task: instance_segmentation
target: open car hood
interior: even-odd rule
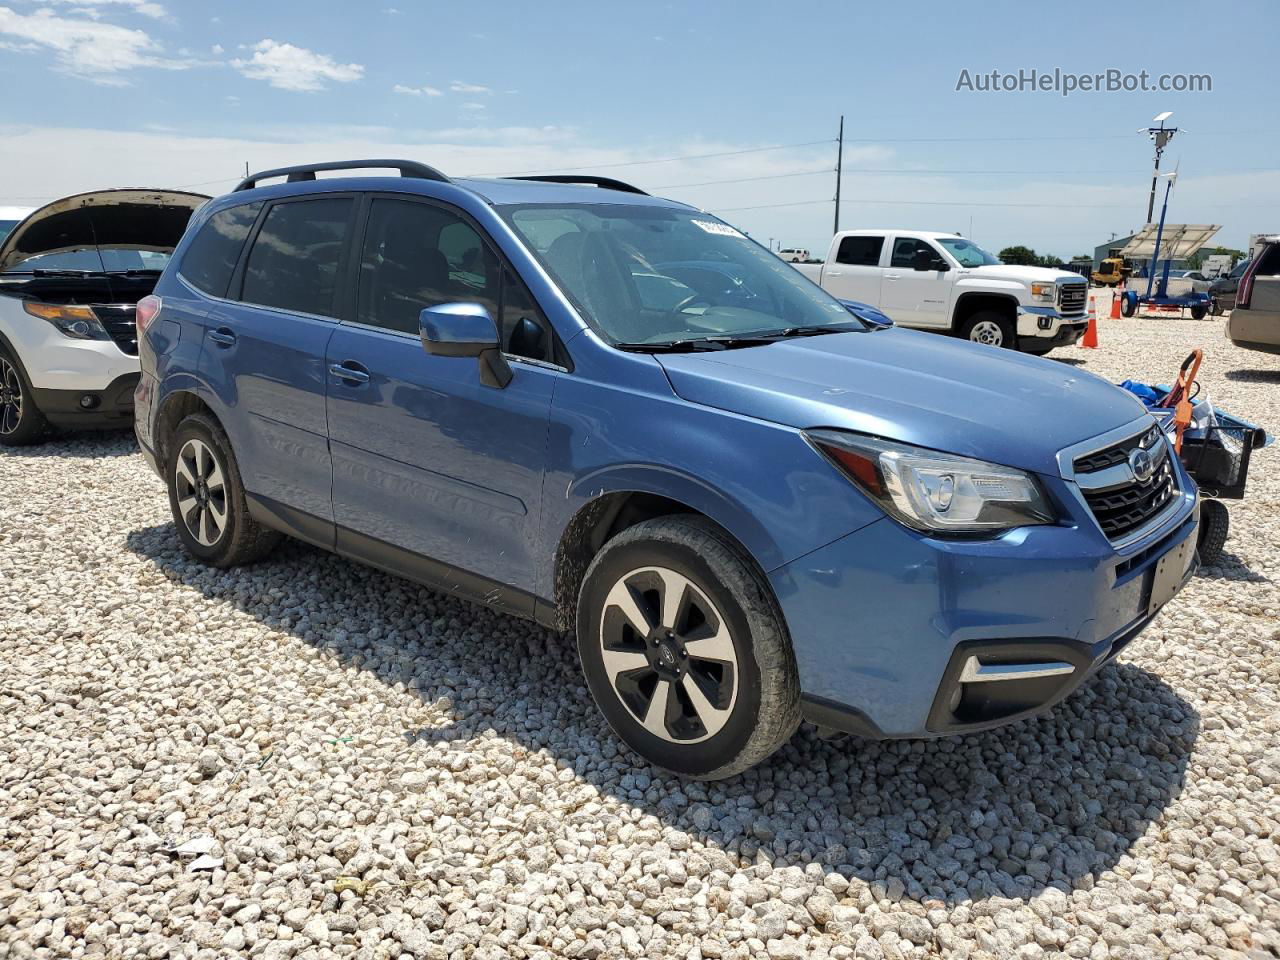
[[[181,238],[192,213],[210,198],[206,195],[181,191],[130,189],[113,189],[78,194],[55,201],[34,211],[13,228],[0,246],[0,272],[12,270],[31,257],[47,254],[91,250],[123,249],[171,253]]]

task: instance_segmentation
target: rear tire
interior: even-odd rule
[[[35,404],[31,385],[20,362],[4,348],[0,346],[0,445],[17,447],[34,444],[44,439],[48,433],[48,422]]]
[[[1203,306],[1196,306],[1191,308],[1191,315],[1194,320],[1203,320],[1208,313],[1209,307],[1201,305]]]
[[[1214,565],[1220,560],[1229,532],[1229,511],[1221,501],[1213,499],[1203,499],[1201,503],[1201,519],[1197,547],[1202,565],[1210,566]]]
[[[199,560],[216,567],[229,567],[249,563],[262,558],[278,544],[282,535],[259,524],[250,516],[240,476],[230,442],[219,424],[205,413],[194,413],[181,420],[168,447],[165,473],[172,513],[179,537],[187,551]]]
[[[723,532],[703,518],[689,515],[658,518],[637,524],[607,542],[589,566],[580,592],[577,616],[577,642],[583,669],[594,699],[615,733],[632,749],[654,765],[697,779],[720,779],[742,772],[768,757],[795,732],[800,720],[798,675],[789,637],[770,587],[752,560]]]
[[[1127,294],[1122,295],[1121,304],[1121,315],[1127,318],[1131,318],[1136,314],[1137,308],[1137,302],[1136,297],[1132,297]]]
[[[982,310],[976,312],[965,320],[960,329],[960,336],[970,341],[996,347],[1016,348],[1016,338],[1013,325],[1005,315],[993,310]]]

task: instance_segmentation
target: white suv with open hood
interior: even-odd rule
[[[182,235],[192,212],[209,198],[201,194],[161,190],[120,189],[90,192],[65,198],[35,210],[10,229],[0,243],[0,446],[32,443],[46,435],[48,425],[71,428],[127,426],[132,422],[134,389],[139,377],[135,320],[136,303],[149,294]]]

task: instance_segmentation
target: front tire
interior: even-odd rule
[[[238,468],[229,440],[219,424],[206,414],[196,413],[188,416],[180,422],[168,449],[165,471],[172,514],[179,537],[187,551],[201,561],[216,567],[231,567],[261,559],[279,542],[280,534],[260,525],[250,516]]]
[[[1221,557],[1229,532],[1229,512],[1225,504],[1218,500],[1206,498],[1201,501],[1201,523],[1199,531],[1197,547],[1202,565],[1209,566],[1215,565]]]
[[[7,350],[0,348],[0,445],[17,447],[33,444],[45,438],[48,432],[48,423],[41,411],[36,407],[31,386],[21,365]]]
[[[800,721],[798,676],[788,634],[768,584],[751,559],[716,526],[697,516],[673,516],[641,522],[608,541],[587,569],[580,593],[577,616],[577,642],[583,669],[594,699],[615,733],[638,754],[659,767],[697,779],[720,779],[742,772],[768,757],[793,734]]]
[[[962,324],[960,335],[971,342],[980,343],[995,347],[1016,347],[1016,340],[1013,325],[1006,316],[994,310],[977,311]]]

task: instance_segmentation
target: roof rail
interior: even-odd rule
[[[424,179],[447,183],[452,182],[449,177],[433,167],[414,161],[390,159],[366,159],[361,160],[325,162],[278,168],[259,172],[245,178],[231,192],[253,189],[261,180],[284,176],[289,183],[315,180],[317,171],[382,168],[399,170],[401,177]]]
[[[587,175],[561,174],[555,175],[521,176],[507,177],[502,179],[546,182],[555,183],[593,185],[600,188],[649,196],[647,192],[631,184],[611,178]]]

